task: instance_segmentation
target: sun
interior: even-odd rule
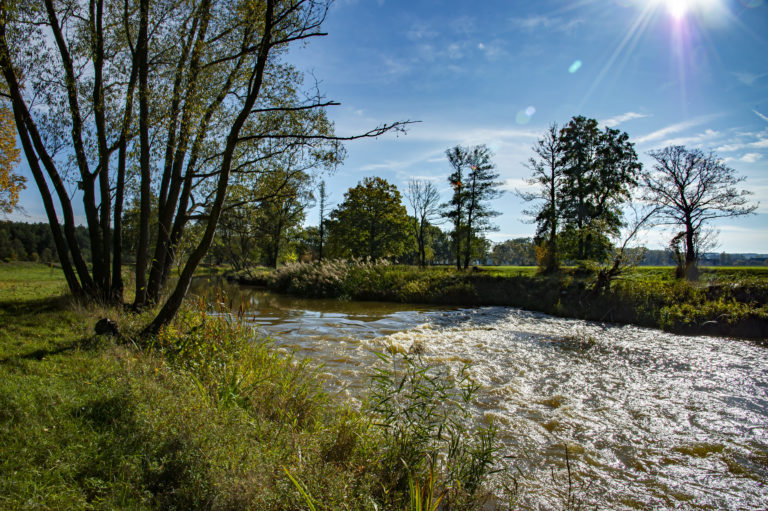
[[[713,8],[717,7],[721,0],[656,0],[656,4],[662,4],[666,9],[668,14],[674,19],[679,21],[682,20],[692,13],[703,14],[708,11],[712,11]]]
[[[669,13],[674,19],[679,20],[684,18],[688,9],[690,0],[665,0],[666,7]]]

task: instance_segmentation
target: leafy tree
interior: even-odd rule
[[[397,258],[405,252],[409,228],[409,222],[406,209],[402,202],[400,193],[394,185],[379,177],[367,177],[355,187],[351,188],[345,193],[343,201],[331,212],[328,224],[328,242],[337,256],[348,257]]]
[[[26,179],[22,176],[12,172],[20,159],[20,152],[16,144],[16,136],[12,114],[10,110],[4,106],[0,106],[0,213],[11,213],[18,203],[20,189],[24,188]]]
[[[406,196],[414,212],[415,223],[414,224],[414,232],[417,243],[419,258],[419,265],[422,267],[426,266],[427,258],[429,227],[433,221],[437,219],[439,214],[439,202],[440,198],[438,190],[431,181],[411,179]]]
[[[531,266],[537,263],[534,240],[530,238],[515,238],[494,245],[491,251],[491,257],[493,265],[512,265]]]
[[[536,244],[543,250],[541,265],[545,273],[550,273],[558,270],[560,262],[558,246],[558,237],[562,213],[560,209],[561,203],[560,196],[563,178],[562,173],[562,154],[558,126],[553,123],[533,147],[535,156],[529,159],[526,165],[533,173],[532,177],[527,181],[531,185],[539,188],[535,193],[518,193],[525,201],[537,203],[533,209],[525,212],[532,217],[537,226],[536,235]]]
[[[560,247],[568,258],[580,260],[605,260],[611,247],[610,238],[619,235],[619,229],[622,225],[622,206],[630,197],[632,188],[637,185],[637,176],[641,169],[635,150],[626,133],[610,128],[600,131],[596,120],[577,115],[559,133],[560,162],[562,182],[558,200],[563,226]]]
[[[737,176],[735,170],[727,166],[713,153],[706,154],[698,149],[689,150],[682,146],[672,146],[649,153],[656,161],[652,170],[642,174],[643,200],[656,207],[655,221],[657,225],[668,225],[680,229],[673,238],[671,245],[678,249],[681,256],[678,262],[678,276],[685,276],[692,280],[697,278],[697,266],[708,223],[713,219],[741,216],[753,213],[758,206],[747,199],[753,193],[736,187],[746,178]]]
[[[449,219],[453,225],[452,235],[457,268],[461,270],[463,261],[463,269],[468,268],[473,249],[479,245],[472,240],[481,239],[484,232],[495,229],[489,219],[500,214],[490,208],[488,202],[499,197],[502,192],[497,181],[499,174],[494,172],[495,166],[491,161],[492,152],[484,145],[469,147],[456,146],[447,150],[446,153],[453,171],[447,179],[454,191],[451,200],[443,206],[443,216]]]
[[[159,301],[185,231],[191,221],[205,227],[189,253],[174,289],[144,333],[155,332],[172,318],[180,306],[196,268],[211,246],[233,177],[292,148],[301,148],[307,160],[332,165],[344,156],[324,109],[333,104],[317,94],[303,95],[301,75],[283,60],[291,44],[324,35],[320,28],[328,12],[330,0],[193,0],[181,2],[152,2],[148,0],[94,0],[90,2],[19,1],[0,10],[0,71],[5,79],[20,141],[43,201],[67,283],[73,294],[103,301],[122,302],[123,212],[130,181],[136,181],[139,208],[135,307]],[[87,266],[75,233],[73,196],[82,200],[92,253],[92,266]],[[393,123],[344,140],[378,135],[402,127],[403,123]],[[66,176],[74,175],[79,191],[74,195]],[[152,222],[153,194],[157,197],[157,222]],[[65,226],[59,227],[57,210],[61,212]]]

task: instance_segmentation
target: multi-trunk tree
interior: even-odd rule
[[[453,191],[450,201],[443,205],[443,216],[449,220],[453,227],[451,234],[453,243],[457,269],[468,268],[473,250],[478,247],[478,242],[483,233],[496,229],[489,219],[500,214],[491,209],[489,202],[499,197],[502,193],[498,179],[499,175],[495,170],[495,165],[491,162],[492,152],[484,145],[468,147],[456,146],[447,150],[446,154],[453,171],[447,178]]]
[[[556,271],[561,259],[602,261],[607,259],[612,247],[611,240],[618,238],[623,222],[623,205],[629,200],[641,168],[634,147],[627,134],[611,128],[600,129],[596,120],[577,116],[561,129],[553,124],[533,148],[535,155],[527,164],[534,174],[528,182],[538,188],[535,192],[519,194],[527,201],[536,201],[535,208],[528,212],[537,225],[537,242],[540,248],[541,263],[544,271]]]
[[[341,158],[338,141],[323,108],[333,104],[318,94],[301,94],[301,75],[283,60],[290,45],[319,35],[329,7],[328,0],[192,0],[188,1],[114,0],[71,1],[55,0],[3,0],[0,12],[0,69],[5,79],[19,138],[43,201],[67,283],[73,294],[103,301],[122,302],[123,211],[133,180],[140,213],[136,254],[136,308],[159,301],[188,223],[193,220],[205,226],[183,267],[175,287],[146,332],[156,331],[173,317],[182,302],[194,272],[211,245],[232,177],[291,149],[302,148],[309,158],[329,164]],[[92,265],[88,267],[76,239],[72,186],[76,185],[91,239]],[[396,122],[347,139],[378,135],[403,125]],[[150,222],[155,209],[158,221]]]

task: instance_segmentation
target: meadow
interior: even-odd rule
[[[361,412],[325,394],[313,365],[275,351],[270,340],[256,337],[251,329],[234,317],[200,304],[189,304],[172,324],[149,342],[134,337],[153,311],[141,315],[75,303],[67,294],[61,272],[48,266],[20,263],[0,266],[0,509],[247,509],[270,510],[324,509],[422,509],[440,498],[454,509],[478,509],[489,495],[485,480],[495,462],[492,428],[478,438],[463,426],[448,430],[429,426],[444,422],[460,424],[450,417],[462,415],[473,390],[400,352],[381,355],[394,365],[382,367]],[[116,319],[122,334],[119,338],[95,335],[92,327],[101,316]],[[405,421],[394,404],[419,412]]]

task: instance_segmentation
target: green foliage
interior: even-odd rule
[[[472,256],[478,253],[477,249],[481,246],[476,244],[474,240],[481,239],[483,233],[496,229],[489,219],[500,214],[490,208],[489,202],[501,196],[502,192],[499,188],[501,183],[497,181],[499,175],[495,170],[495,165],[491,162],[492,152],[484,145],[469,147],[456,146],[447,150],[446,154],[453,171],[448,177],[448,181],[454,192],[449,202],[443,205],[443,216],[449,220],[453,227],[451,234],[457,269],[462,266],[466,269]]]
[[[410,227],[406,209],[401,200],[401,195],[395,186],[388,183],[385,179],[378,177],[366,177],[362,182],[347,191],[344,196],[344,201],[333,210],[327,223],[329,252],[337,257],[388,258],[397,258],[406,251],[406,243],[411,239]]]
[[[375,415],[376,426],[383,429],[391,444],[380,461],[388,478],[380,481],[385,494],[393,496],[410,492],[411,506],[424,504],[420,490],[413,480],[424,480],[428,482],[428,507],[434,504],[432,494],[435,486],[441,489],[448,505],[460,509],[475,508],[482,499],[482,486],[497,464],[496,430],[493,424],[476,429],[470,428],[473,418],[469,407],[479,387],[470,377],[466,366],[453,376],[445,367],[424,365],[418,357],[399,353],[394,347],[388,354],[379,354],[386,367],[377,369],[365,410]],[[436,474],[440,474],[440,480],[435,480]]]
[[[0,265],[0,474],[0,507],[7,509],[30,508],[103,509],[255,509],[267,511],[305,508],[309,495],[315,509],[404,509],[414,496],[421,497],[422,509],[433,509],[437,498],[427,498],[431,488],[443,492],[448,481],[480,482],[492,450],[473,439],[453,447],[453,462],[441,471],[415,473],[401,463],[383,464],[399,455],[419,461],[421,453],[408,452],[383,427],[375,427],[367,416],[331,401],[309,364],[275,352],[270,341],[255,339],[251,330],[218,308],[207,312],[187,309],[165,328],[148,351],[91,334],[96,317],[114,317],[128,338],[135,334],[146,319],[114,310],[75,306],[52,295],[67,287],[61,273],[40,265]],[[473,389],[468,381],[449,379],[431,384],[462,404],[467,401],[455,389]],[[453,486],[442,502],[454,509],[470,509],[467,491]],[[404,492],[383,492],[382,482],[405,480]],[[424,375],[434,378],[445,372],[429,369]],[[392,397],[402,404],[405,392]],[[426,395],[411,398],[430,401]]]
[[[561,153],[562,178],[558,195],[558,209],[561,216],[563,227],[559,245],[565,258],[576,260],[603,260],[607,255],[611,245],[610,238],[617,235],[622,222],[622,204],[629,199],[632,187],[636,186],[638,174],[641,169],[634,147],[626,133],[610,128],[600,131],[596,120],[577,115],[559,133],[559,146]]]

